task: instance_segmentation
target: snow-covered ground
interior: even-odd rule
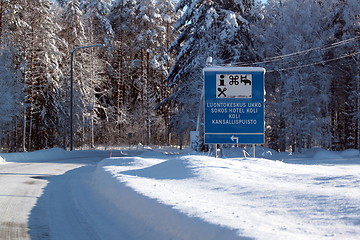
[[[157,148],[145,150],[136,156],[113,157],[105,159],[98,164],[89,185],[92,191],[82,191],[82,196],[85,200],[87,192],[98,196],[88,203],[94,206],[97,200],[102,207],[96,209],[106,216],[111,223],[119,223],[126,239],[277,239],[359,239],[360,233],[360,155],[358,150],[349,150],[341,152],[330,152],[318,149],[308,151],[302,154],[292,155],[285,153],[278,153],[268,149],[257,149],[257,158],[244,159],[241,149],[225,149],[223,158],[215,158],[188,150],[184,151]],[[68,157],[74,154],[80,156],[86,152],[67,152],[56,149],[21,155],[25,159],[31,155],[42,154],[47,159],[57,150],[57,156]],[[1,154],[2,159],[14,161],[20,156],[15,154]]]

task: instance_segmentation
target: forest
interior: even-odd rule
[[[57,147],[69,149],[71,124],[75,148],[93,148],[99,146],[115,146],[132,144],[155,145],[183,145],[189,143],[189,132],[195,130],[196,126],[203,83],[202,69],[206,66],[208,57],[212,57],[214,66],[252,66],[265,68],[265,112],[266,146],[279,151],[299,151],[303,149],[316,147],[333,150],[360,149],[360,5],[358,0],[270,0],[264,1],[244,0],[11,0],[0,0],[0,147],[2,152],[29,151]],[[73,92],[73,123],[70,123],[71,88]],[[71,64],[74,71],[71,79]]]

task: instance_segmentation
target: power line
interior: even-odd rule
[[[303,56],[313,51],[324,51],[344,45],[348,44],[355,40],[360,39],[360,36],[359,36],[347,39],[331,44],[325,47],[316,47],[291,53],[273,57],[265,58],[261,61],[257,62],[237,62],[230,64],[233,65],[238,65],[242,66],[255,65],[265,64],[278,61],[283,60],[287,58]]]
[[[267,58],[263,59],[266,61],[271,60],[275,60],[281,58],[281,59],[298,55],[304,55],[312,51],[318,50],[323,51],[333,48],[350,43],[351,42],[357,40],[355,39],[360,39],[360,36],[356,37],[344,40],[334,43],[322,48],[323,47],[317,47],[299,51],[288,54],[284,54],[284,55]]]
[[[306,64],[298,66],[286,68],[284,68],[276,70],[271,70],[267,71],[267,73],[278,72],[282,71],[286,71],[295,69],[307,67],[315,65],[319,65],[325,63],[330,62],[341,59],[358,55],[360,52],[356,52],[356,53],[349,54],[343,55],[343,56],[322,61],[309,64]]]

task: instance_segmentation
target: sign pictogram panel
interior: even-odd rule
[[[216,84],[217,98],[251,98],[252,96],[252,75],[250,74],[216,74]]]

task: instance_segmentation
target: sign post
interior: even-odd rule
[[[203,69],[204,75],[205,96],[204,99],[204,142],[207,144],[264,144],[264,104],[265,100],[264,95],[264,81],[265,69],[257,67],[208,67]]]

